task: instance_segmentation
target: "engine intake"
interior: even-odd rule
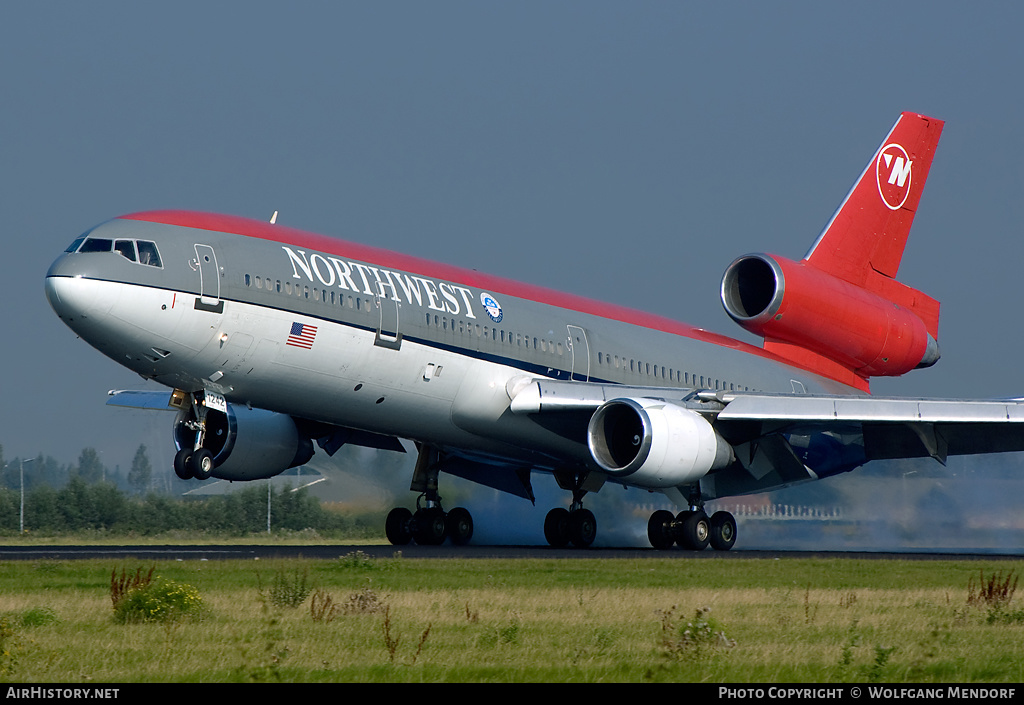
[[[702,415],[680,406],[655,399],[620,398],[606,402],[595,411],[588,426],[588,444],[592,458],[603,471],[634,486],[649,488],[666,488],[692,483],[709,472],[729,466],[734,459],[732,448]]]
[[[771,255],[755,254],[737,258],[726,271],[721,284],[721,298],[726,311],[741,327],[770,341],[781,341],[799,346],[834,360],[863,376],[897,376],[915,368],[931,366],[939,359],[939,347],[922,320],[912,311],[871,291],[833,276],[810,265]]]

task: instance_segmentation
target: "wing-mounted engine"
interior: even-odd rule
[[[593,414],[588,427],[588,445],[593,459],[604,472],[633,486],[648,488],[668,488],[693,483],[708,473],[729,466],[734,460],[732,448],[702,415],[688,408],[661,400],[642,398],[618,398],[604,403]]]
[[[222,409],[208,407],[202,410],[205,420],[203,428],[199,428],[196,410],[188,405],[179,411],[173,427],[173,434],[176,448],[191,451],[195,446],[197,432],[202,432],[201,452],[209,454],[209,476],[231,481],[244,481],[268,478],[309,461],[314,453],[312,441],[299,431],[294,420],[289,415],[225,403]]]
[[[884,296],[841,279],[804,262],[797,263],[780,256],[753,254],[738,258],[726,269],[721,286],[721,298],[727,313],[743,328],[765,338],[765,348],[786,357],[786,343],[831,359],[863,378],[874,376],[897,376],[916,368],[931,366],[939,359],[938,345],[925,322],[912,309],[918,300],[923,305],[934,302],[921,293],[890,280],[891,297]]]

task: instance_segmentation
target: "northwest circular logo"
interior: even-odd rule
[[[897,210],[903,206],[910,194],[912,179],[912,162],[907,152],[900,144],[890,143],[880,150],[876,163],[876,173],[879,194],[887,207],[892,210]]]
[[[480,301],[488,316],[496,323],[502,322],[503,314],[501,307],[493,296],[488,293],[480,293]]]

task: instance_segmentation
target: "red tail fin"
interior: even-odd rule
[[[807,264],[879,295],[890,301],[913,311],[925,324],[930,334],[937,339],[939,303],[921,292],[895,281],[909,233],[928,174],[944,122],[915,113],[903,112],[848,195],[804,258]]]

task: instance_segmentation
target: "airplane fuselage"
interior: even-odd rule
[[[47,294],[61,318],[85,340],[117,362],[158,383],[187,391],[214,390],[230,401],[316,421],[405,438],[485,456],[516,459],[545,470],[573,458],[582,466],[590,461],[586,445],[507,411],[515,381],[532,377],[686,389],[796,393],[859,393],[855,389],[787,364],[753,346],[666,319],[473,272],[255,221],[187,212],[153,212],[114,219],[87,232],[89,241],[155,244],[160,266],[134,261],[116,249],[65,253],[47,274]]]

